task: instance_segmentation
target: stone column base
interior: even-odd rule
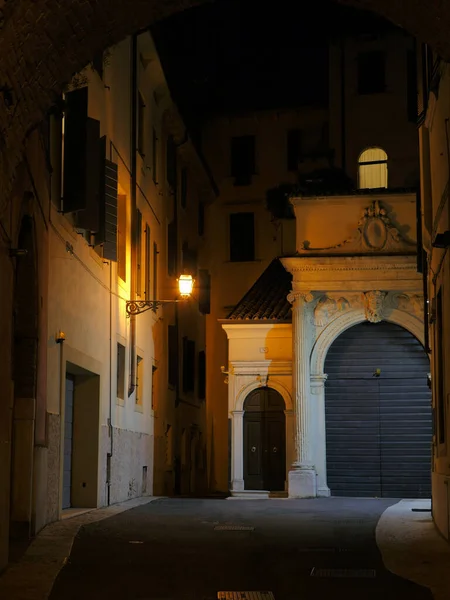
[[[314,469],[291,469],[288,474],[288,492],[289,498],[315,498],[317,494],[316,473]]]

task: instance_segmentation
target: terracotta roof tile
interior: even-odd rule
[[[292,275],[286,271],[279,259],[274,259],[250,289],[227,316],[225,320],[238,321],[269,321],[291,322],[291,304],[288,302],[287,297],[291,290]]]

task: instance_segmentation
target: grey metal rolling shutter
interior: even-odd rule
[[[324,370],[328,375],[325,404],[326,412],[327,479],[332,495],[368,497],[429,497],[431,493],[431,446],[432,430],[431,397],[427,386],[428,358],[419,342],[408,332],[399,326],[384,322],[378,324],[364,323],[349,329],[336,339],[328,352]],[[372,376],[377,369],[382,370],[379,377]]]

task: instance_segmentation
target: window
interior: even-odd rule
[[[142,92],[138,92],[138,99],[137,122],[137,149],[140,155],[143,157],[145,156],[145,107],[146,107],[144,99],[141,93]]]
[[[198,298],[199,312],[202,314],[210,314],[210,302],[211,288],[210,279],[211,281],[210,273],[204,269],[200,269],[198,272]]]
[[[203,400],[206,398],[206,355],[205,351],[200,351],[198,355],[198,399]]]
[[[173,448],[172,429],[171,425],[167,425],[165,434],[166,448],[166,466],[170,468],[174,467],[173,466]]]
[[[173,136],[169,135],[167,139],[166,154],[166,175],[167,181],[175,194],[177,185],[177,162],[176,147],[175,142]]]
[[[199,236],[203,236],[205,231],[205,208],[203,203],[199,201],[198,208],[198,234]]]
[[[158,182],[157,172],[158,164],[158,140],[156,131],[153,127],[152,138],[152,178],[154,183],[157,184]]]
[[[158,272],[157,268],[158,264],[158,247],[156,243],[154,243],[153,246],[153,299],[156,300],[158,299],[157,293],[158,289]]]
[[[442,289],[440,289],[436,298],[436,321],[435,325],[436,345],[436,355],[437,387],[436,391],[437,397],[438,444],[445,443],[446,434],[445,392],[445,361],[444,348],[445,344],[444,335],[444,313],[442,295]]]
[[[369,148],[361,153],[358,163],[358,177],[359,189],[365,189],[388,188],[388,172],[387,163],[388,157],[385,151],[380,148]]]
[[[142,407],[143,405],[143,358],[137,355],[136,364],[136,394],[135,399],[136,405]]]
[[[186,168],[183,168],[181,172],[180,195],[180,200],[181,206],[182,208],[186,208],[187,204],[187,198],[188,176],[188,172]]]
[[[127,243],[127,198],[124,194],[119,194],[118,199],[118,233],[117,240],[118,246],[117,250],[118,266],[118,276],[124,281],[126,281],[126,265]]]
[[[385,53],[381,51],[372,51],[358,54],[357,76],[358,94],[368,94],[381,93],[385,92],[386,87],[385,80]]]
[[[415,51],[409,50],[407,52],[407,114],[409,122],[417,123],[418,115],[418,98],[417,75],[417,63]]]
[[[230,260],[236,262],[251,261],[255,259],[254,213],[235,213],[230,215]]]
[[[137,277],[136,286],[136,292],[138,296],[142,296],[142,214],[137,208],[136,221],[136,229],[137,227],[136,236],[137,273],[136,276]]]
[[[235,185],[250,185],[252,176],[255,172],[255,136],[245,136],[233,137],[231,140],[231,174],[235,179]]]
[[[168,254],[167,257],[167,262],[168,272],[169,276],[174,276],[177,274],[178,266],[178,251],[177,228],[177,222],[175,220],[168,224],[167,243],[168,244],[167,249]]]
[[[177,329],[176,325],[169,325],[168,328],[168,385],[171,387],[176,387],[178,380],[178,338]]]
[[[151,299],[151,235],[150,228],[148,224],[146,224],[145,231],[145,283],[144,281],[145,288],[144,292],[146,301]]]
[[[195,341],[191,340],[184,336],[183,341],[183,392],[188,393],[194,391],[195,387]]]
[[[288,171],[297,171],[301,155],[302,133],[301,129],[294,129],[287,132],[287,167]]]
[[[124,392],[125,384],[125,346],[117,342],[117,398],[123,400],[125,396],[125,390]]]

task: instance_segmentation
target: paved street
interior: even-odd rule
[[[260,500],[252,501],[177,499],[160,499],[104,520],[83,526],[75,539],[70,559],[57,578],[50,596],[51,600],[93,599],[126,600],[214,600],[219,591],[272,591],[276,600],[323,598],[329,594],[348,599],[392,599],[427,600],[433,598],[428,590],[392,574],[385,569],[375,542],[375,527],[383,511],[397,501],[380,499],[348,499],[331,498],[299,501],[285,500]],[[234,526],[248,529],[227,529]]]

